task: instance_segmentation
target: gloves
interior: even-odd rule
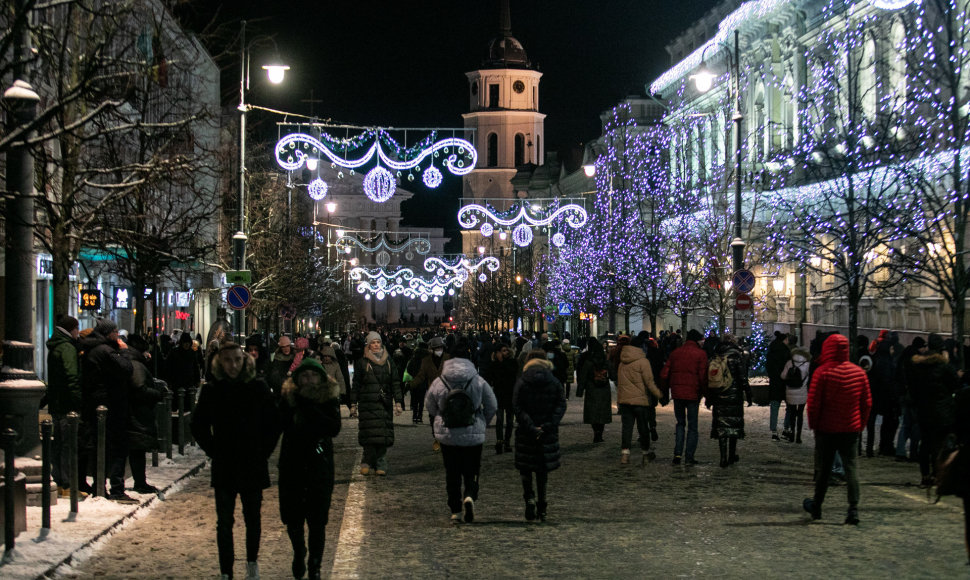
[[[353,418],[357,418],[358,416],[358,409],[356,404],[352,404],[350,407],[350,417]]]
[[[403,412],[404,411],[403,406],[401,403],[396,403],[394,408],[394,412],[395,416],[400,416]]]
[[[659,401],[662,407],[666,407],[669,403],[670,401],[669,397],[665,395]]]

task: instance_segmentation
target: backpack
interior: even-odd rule
[[[470,426],[474,424],[474,418],[478,408],[476,408],[470,396],[465,389],[472,382],[472,378],[459,388],[453,388],[441,377],[442,382],[448,390],[441,412],[444,425],[448,428],[460,428]]]
[[[797,365],[793,363],[791,367],[789,368],[786,380],[787,382],[787,388],[791,390],[800,390],[803,385],[803,377],[801,371]]]
[[[733,378],[728,367],[727,357],[723,355],[717,355],[710,361],[708,369],[708,388],[712,390],[721,390],[731,385]]]

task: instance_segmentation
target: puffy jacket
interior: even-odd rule
[[[807,403],[808,388],[808,384],[810,376],[810,356],[807,351],[800,349],[794,349],[792,352],[792,358],[786,362],[781,374],[781,378],[786,382],[786,403],[793,405],[803,405]],[[799,388],[792,389],[789,384],[789,372],[796,366],[801,376],[801,384]]]
[[[713,405],[712,427],[711,438],[732,437],[744,438],[744,395],[749,389],[747,370],[740,351],[735,346],[728,346],[724,352],[733,379],[730,384],[719,390],[708,394],[707,401]],[[720,345],[718,352],[726,348]]]
[[[786,385],[781,375],[787,361],[791,359],[791,352],[789,346],[777,338],[770,343],[767,352],[765,365],[767,374],[769,379],[769,400],[774,401],[786,400]]]
[[[560,464],[559,424],[566,410],[566,401],[563,387],[552,373],[552,364],[548,361],[540,359],[532,359],[526,362],[522,375],[516,383],[514,395],[514,410],[517,418],[514,465],[517,469],[535,472],[547,472],[558,468]]]
[[[912,375],[915,379],[910,382],[910,392],[917,409],[917,416],[921,432],[925,436],[945,431],[953,422],[955,413],[953,395],[959,386],[959,379],[955,369],[949,363],[949,355],[945,352],[929,351],[925,354],[917,354],[912,357]]]
[[[47,388],[48,408],[50,413],[56,415],[65,415],[71,411],[80,412],[82,400],[81,377],[77,342],[70,335],[60,328],[56,328],[47,342],[48,352],[47,364],[48,372],[48,384]]]
[[[81,415],[84,439],[93,447],[97,418],[96,408],[102,404],[108,408],[106,427],[109,440],[117,441],[126,440],[129,410],[129,383],[133,370],[131,361],[123,356],[116,341],[112,341],[96,332],[92,332],[81,341],[82,359],[82,404]]]
[[[620,358],[621,363],[618,368],[617,377],[617,404],[626,404],[640,406],[655,406],[657,399],[661,398],[662,394],[655,384],[651,365],[642,349],[629,345],[622,347]]]
[[[393,404],[397,402],[403,405],[403,394],[398,372],[384,347],[379,357],[371,358],[369,351],[355,364],[353,382],[349,395],[350,402],[359,406],[359,417],[358,443],[363,446],[391,447],[394,443]]]
[[[436,439],[443,445],[467,447],[484,444],[486,437],[487,427],[497,412],[497,402],[491,387],[478,373],[470,360],[462,358],[455,358],[444,361],[440,377],[434,380],[425,397],[425,405],[430,415],[434,417],[433,431]],[[449,390],[449,386],[453,389],[461,388],[465,389],[477,410],[473,424],[467,427],[453,428],[446,427],[441,413]]]
[[[163,382],[156,382],[148,367],[148,363],[143,354],[130,348],[122,352],[132,362],[133,370],[129,390],[129,404],[128,441],[130,450],[141,451],[149,451],[157,448],[156,404],[163,399],[166,389]]]
[[[849,362],[849,343],[846,337],[836,334],[827,338],[823,344],[818,367],[812,376],[807,405],[809,425],[811,429],[824,433],[859,433],[865,428],[871,409],[872,400],[866,373],[856,364]]]
[[[576,359],[576,351],[569,345],[564,344],[562,348],[566,356],[568,362],[567,371],[567,382],[573,382],[577,370]]]
[[[708,360],[705,352],[694,340],[687,340],[684,344],[673,351],[664,368],[661,376],[669,386],[672,399],[689,400],[700,400],[702,391],[707,386]]]

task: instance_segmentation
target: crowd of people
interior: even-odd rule
[[[122,337],[113,322],[102,320],[82,338],[76,320],[62,316],[49,343],[49,401],[57,442],[68,411],[79,411],[82,421],[80,488],[90,493],[91,430],[98,404],[109,407],[106,451],[111,500],[132,501],[125,491],[125,462],[130,466],[136,494],[156,491],[145,479],[145,452],[155,445],[154,420],[147,413],[163,396],[149,369],[158,368],[171,389],[186,394],[194,440],[211,457],[217,519],[217,543],[222,577],[233,577],[232,529],[236,496],[242,503],[246,529],[247,578],[257,577],[262,490],[269,486],[268,460],[283,434],[279,457],[280,512],[293,546],[293,577],[319,577],[334,477],[332,439],[341,431],[341,405],[358,424],[362,476],[388,477],[390,448],[394,446],[394,418],[409,409],[413,424],[430,424],[432,451],[442,453],[448,511],[454,524],[474,522],[482,455],[494,420],[494,453],[514,453],[514,465],[521,474],[525,519],[545,521],[549,512],[548,475],[560,465],[559,425],[571,395],[583,400],[583,422],[591,427],[593,444],[605,443],[607,426],[619,415],[619,463],[630,465],[634,445],[640,448],[640,465],[657,460],[657,407],[674,403],[673,464],[693,467],[699,442],[698,415],[701,401],[712,411],[711,438],[717,441],[722,469],[741,461],[737,444],[745,438],[745,407],[752,404],[749,348],[729,334],[705,337],[697,331],[581,338],[546,334],[374,331],[347,334],[334,341],[329,335],[278,337],[270,355],[263,335],[236,342],[231,337],[203,346],[188,333],[151,342],[137,335]],[[951,433],[967,441],[967,390],[952,346],[935,334],[904,347],[888,331],[871,343],[859,344],[858,364],[850,361],[848,340],[837,334],[820,334],[806,350],[795,344],[794,338],[779,332],[766,351],[770,414],[765,436],[801,444],[805,408],[816,445],[816,493],[802,505],[817,520],[829,485],[840,477],[847,482],[849,505],[845,523],[859,523],[858,456],[880,454],[920,463],[923,486],[934,484],[936,458]],[[55,444],[53,475],[62,493],[69,492],[62,450]],[[782,400],[786,407],[780,435],[778,425]]]

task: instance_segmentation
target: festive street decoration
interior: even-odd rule
[[[552,242],[555,247],[560,248],[564,246],[566,242],[565,234],[558,232],[552,236]]]
[[[308,193],[311,198],[316,201],[324,199],[328,192],[328,187],[325,181],[324,181],[318,177],[312,181],[308,186]]]
[[[569,203],[560,207],[554,207],[560,200],[556,199],[550,200],[533,199],[514,206],[507,212],[503,213],[497,212],[490,208],[476,203],[471,203],[460,208],[458,215],[459,224],[466,229],[474,228],[481,222],[488,220],[505,227],[510,227],[521,223],[533,226],[546,226],[561,218],[571,228],[581,228],[586,222],[589,216],[583,207],[574,203]],[[532,207],[548,201],[548,207],[552,208],[547,215],[541,215],[541,210],[536,210]]]
[[[431,242],[426,237],[416,237],[409,233],[402,241],[395,242],[390,240],[389,236],[403,235],[389,232],[382,232],[373,238],[362,239],[350,234],[346,234],[338,238],[335,243],[339,250],[354,247],[369,253],[373,253],[383,250],[395,254],[414,251],[421,255],[427,255],[431,249]]]
[[[424,267],[426,271],[435,273],[440,277],[444,277],[448,271],[453,275],[460,276],[464,273],[465,278],[469,274],[478,271],[483,268],[487,268],[490,272],[497,272],[500,267],[499,259],[492,256],[487,256],[476,262],[470,259],[464,257],[460,257],[455,264],[448,264],[443,259],[436,257],[430,257],[425,260]]]
[[[363,185],[365,195],[373,201],[378,203],[382,203],[390,199],[394,195],[396,180],[394,175],[382,167],[376,166],[366,174]]]
[[[425,186],[433,189],[438,187],[441,183],[443,179],[442,172],[432,165],[423,174],[422,180]]]
[[[519,224],[514,228],[512,235],[514,243],[519,246],[522,247],[528,246],[533,241],[533,233],[531,228],[524,224]]]
[[[423,278],[408,267],[399,267],[393,270],[386,269],[387,263],[378,268],[354,267],[349,272],[351,280],[355,282],[357,291],[368,299],[373,296],[378,300],[398,296],[426,301],[430,298],[435,301],[446,295],[451,295],[467,281],[471,273],[486,269],[491,272],[497,272],[501,266],[497,258],[489,256],[476,261],[460,256],[453,264],[439,257],[430,257],[425,260],[424,265],[425,270],[433,275]],[[479,276],[479,280],[488,279],[483,270]]]

